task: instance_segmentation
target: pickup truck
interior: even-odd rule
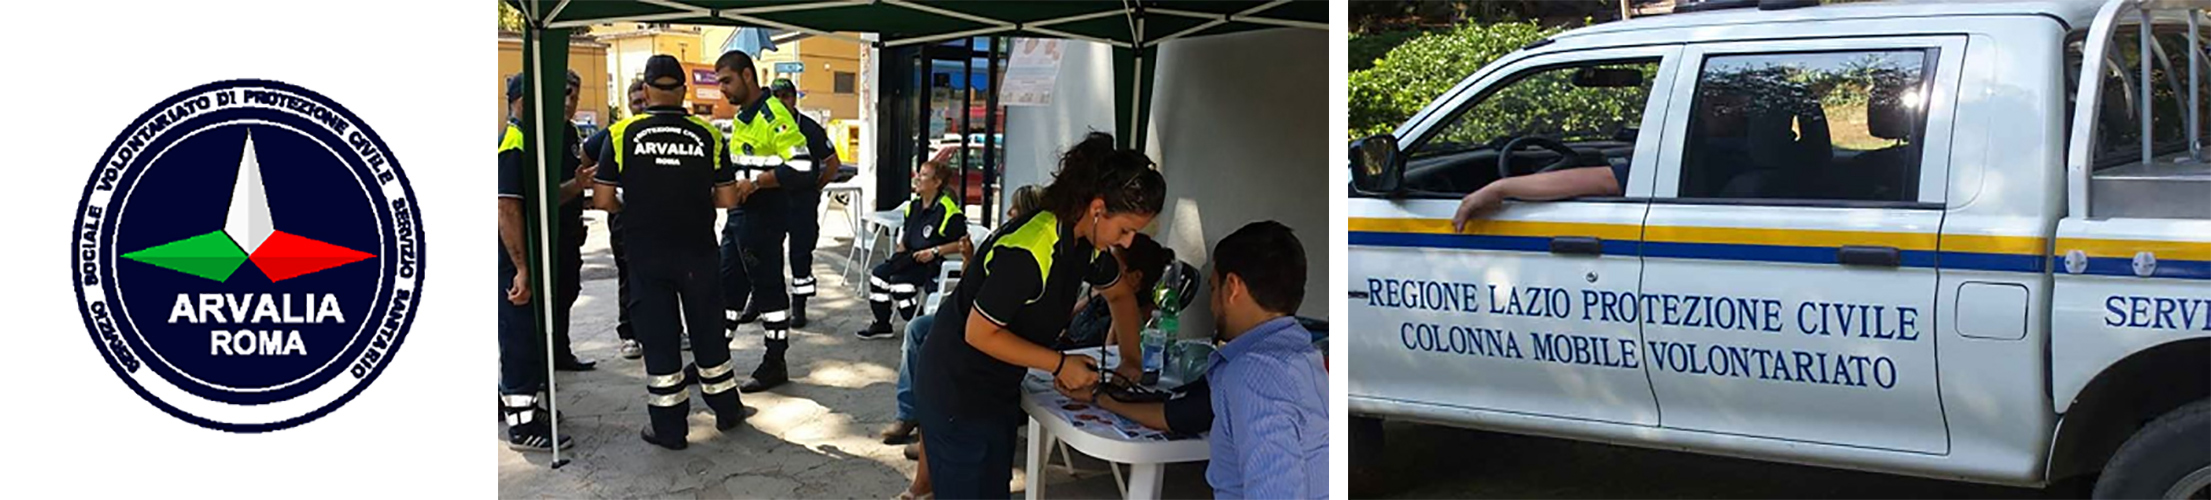
[[[1607,23],[1557,34],[1484,66],[1388,134],[1361,139],[1349,148],[1347,367],[1354,489],[1385,447],[1380,430],[1384,419],[1954,480],[2034,487],[2061,485],[2100,497],[2204,498],[2211,493],[2211,163],[2201,117],[2211,105],[2211,59],[2200,0],[1889,2],[1802,6],[1788,1]],[[1617,195],[1513,202],[1453,228],[1459,199],[1499,179],[1581,168],[1610,168]]]

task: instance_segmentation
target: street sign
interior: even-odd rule
[[[804,64],[801,62],[778,62],[773,66],[776,73],[802,73],[804,70]]]

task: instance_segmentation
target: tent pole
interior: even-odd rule
[[[997,147],[999,94],[1002,82],[1000,80],[1000,59],[1004,37],[991,37],[987,73],[988,85],[985,115],[985,128],[982,170],[984,177],[981,220],[984,226],[989,227],[998,212],[998,204],[992,194],[991,185],[999,180],[1002,169],[996,163],[1003,159],[994,153]]]
[[[909,170],[904,174],[909,176],[920,169],[923,162],[934,156],[927,137],[930,118],[929,111],[934,95],[934,63],[927,44],[916,49],[917,73],[919,80],[918,91],[915,96],[916,115],[914,136],[916,140],[916,149],[919,154],[914,155]],[[909,189],[900,200],[915,195]]]
[[[553,375],[554,351],[553,340],[554,310],[547,301],[555,284],[550,272],[555,264],[548,243],[558,237],[551,222],[557,197],[557,186],[549,180],[556,175],[552,152],[562,147],[563,137],[549,135],[547,123],[560,118],[551,115],[547,101],[554,98],[546,92],[546,75],[565,67],[565,50],[557,56],[547,54],[545,48],[548,36],[565,45],[567,31],[542,29],[539,19],[525,31],[528,35],[524,76],[526,84],[528,143],[533,163],[525,174],[537,201],[527,205],[529,228],[528,248],[533,292],[530,306],[544,340],[546,358],[542,374],[546,383],[553,454],[549,467],[557,469],[569,462],[560,455],[560,423],[558,416],[557,383]]]
[[[970,153],[966,145],[966,136],[971,127],[971,114],[974,92],[972,75],[975,43],[976,37],[967,37],[962,56],[963,68],[961,87],[962,93],[962,103],[959,112],[959,167],[960,177],[958,193],[960,197],[956,202],[964,205],[968,187],[965,181],[969,168]]]

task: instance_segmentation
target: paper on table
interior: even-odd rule
[[[1032,394],[1038,405],[1063,418],[1076,427],[1110,437],[1117,437],[1124,440],[1145,441],[1165,441],[1169,439],[1163,433],[1143,426],[1139,423],[1099,407],[1067,398],[1052,387],[1050,375],[1040,371],[1032,371],[1024,382],[1024,389]]]

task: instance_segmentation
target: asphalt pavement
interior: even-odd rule
[[[1385,422],[1382,459],[1372,470],[1379,471],[1380,497],[1389,498],[2042,498],[2046,493],[2038,490],[1778,463],[1560,439],[1516,435],[1404,422]]]

